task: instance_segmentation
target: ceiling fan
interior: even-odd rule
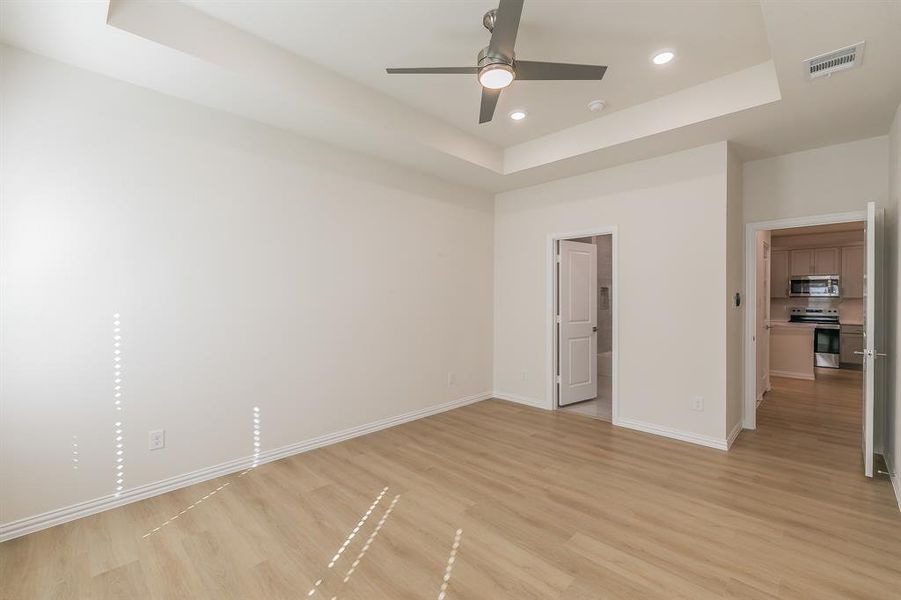
[[[516,60],[514,48],[524,0],[500,0],[498,8],[488,11],[483,18],[483,25],[492,33],[489,45],[478,53],[477,66],[467,67],[387,68],[387,74],[476,74],[482,87],[479,124],[491,122],[501,91],[516,80],[602,80],[607,67],[603,66]]]

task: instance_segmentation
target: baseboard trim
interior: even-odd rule
[[[727,450],[731,448],[733,444],[740,434],[743,429],[742,423],[740,420],[733,428],[730,432],[727,437]]]
[[[499,399],[521,404],[541,409],[548,410],[547,403],[543,400],[500,391],[493,392],[493,397]]]
[[[890,478],[893,488],[897,503],[900,511],[901,509],[901,478],[898,474],[893,463],[892,459],[888,454],[884,454],[883,456],[886,463],[886,466],[890,474]]]
[[[123,491],[119,496],[109,495],[0,525],[0,543],[31,533],[192,485],[247,469],[253,465],[254,456],[247,456]],[[260,453],[257,459],[257,464],[262,464],[385,429],[405,423],[441,413],[491,398],[492,393],[484,392],[441,404],[401,414],[337,432],[328,434]]]
[[[787,371],[783,371],[771,370],[770,374],[773,376],[796,379],[807,380],[815,380],[815,376],[808,374],[799,372]]]
[[[717,438],[694,433],[627,418],[615,418],[612,424],[626,428],[653,434],[716,449],[723,451],[727,451],[729,447],[729,441],[724,438]]]

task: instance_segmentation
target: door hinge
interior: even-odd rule
[[[558,374],[555,379],[557,384],[560,384],[562,380],[560,375]]]
[[[557,314],[555,320],[557,324],[561,323],[561,315]]]
[[[556,262],[559,263],[562,261],[562,256],[559,254],[557,254],[556,257]]]

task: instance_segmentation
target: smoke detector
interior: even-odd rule
[[[843,48],[813,57],[804,61],[806,66],[809,79],[813,79],[825,76],[829,76],[838,71],[850,69],[859,66],[862,62],[865,42],[863,41],[854,45]]]
[[[599,100],[593,100],[587,104],[588,108],[591,112],[596,113],[601,112],[605,107],[605,101],[597,99]]]

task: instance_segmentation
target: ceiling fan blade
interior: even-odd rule
[[[482,124],[491,121],[502,89],[494,89],[482,88],[479,123]]]
[[[523,0],[500,0],[496,13],[495,21],[489,45],[489,51],[493,54],[499,55],[510,59],[514,58],[514,47],[520,22],[523,5]]]
[[[532,61],[524,61],[516,60],[514,66],[516,80],[601,80],[607,70],[607,66],[602,66]]]
[[[389,74],[477,74],[479,70],[478,67],[433,67],[431,68],[387,68],[386,71]]]

